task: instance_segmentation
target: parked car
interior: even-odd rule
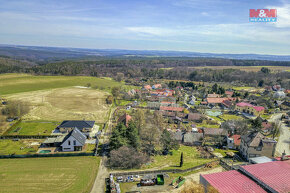
[[[123,177],[122,176],[118,176],[117,178],[117,182],[123,182]]]

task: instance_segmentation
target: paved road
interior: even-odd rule
[[[283,123],[282,122],[280,130],[280,134],[276,148],[276,154],[280,156],[281,156],[285,149],[285,153],[288,155],[290,155],[290,132],[289,127],[288,127]],[[271,119],[269,119],[269,122],[275,122],[281,119],[282,114],[280,113],[281,114],[276,114],[271,117]]]

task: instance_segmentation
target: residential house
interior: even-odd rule
[[[189,113],[185,118],[189,120],[189,121],[193,121],[198,123],[202,122],[203,117],[202,114],[198,113]]]
[[[155,89],[162,88],[162,85],[160,84],[156,84],[152,86],[152,89]]]
[[[201,145],[203,140],[203,134],[201,133],[192,132],[188,132],[184,134],[183,140],[183,144],[186,145],[190,145],[188,146],[195,145]]]
[[[68,135],[66,135],[61,145],[62,151],[82,151],[83,148],[85,144],[86,138],[86,136],[76,128],[71,131],[70,131]]]
[[[286,97],[286,94],[282,91],[278,91],[274,93],[273,96],[275,99],[282,99]]]
[[[241,141],[241,136],[239,135],[231,135],[233,136],[228,136],[226,137],[227,143],[227,148],[232,149],[238,149],[240,145]]]
[[[227,131],[223,129],[219,128],[201,128],[200,131],[206,138],[206,136],[210,137],[227,136]]]
[[[265,108],[261,106],[256,106],[249,103],[241,102],[239,103],[237,103],[235,107],[235,110],[241,112],[247,113],[252,115],[259,116],[264,114]]]
[[[275,152],[276,143],[278,143],[275,140],[267,138],[262,134],[259,132],[255,132],[257,133],[252,133],[245,135],[241,137],[240,152],[245,159],[248,160],[249,158],[256,157],[265,156],[269,157],[273,157]]]
[[[118,123],[123,123],[127,128],[129,124],[129,123],[132,118],[129,114],[125,113],[125,114],[121,116],[118,120]]]
[[[226,94],[228,98],[232,97],[234,93],[233,91],[225,91],[225,95]]]
[[[161,106],[160,109],[162,111],[166,111],[177,112],[181,112],[185,109],[182,107],[173,107]]]
[[[262,129],[261,129],[264,133],[268,133],[272,131],[273,129],[273,124],[267,121],[263,121],[262,124]]]
[[[285,100],[281,105],[280,108],[284,110],[289,110],[290,108],[290,102]]]
[[[88,137],[94,137],[97,131],[98,130],[94,128],[95,121],[77,120],[66,120],[64,121],[55,129],[62,133],[68,133],[72,131],[72,130],[76,128],[80,131],[85,135]]]
[[[144,85],[144,87],[143,88],[148,91],[153,89],[152,88],[150,85]]]
[[[207,98],[218,98],[222,96],[218,94],[213,93],[215,94],[209,94],[208,93]]]

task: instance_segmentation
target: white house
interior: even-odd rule
[[[85,144],[86,138],[86,136],[76,128],[75,128],[66,136],[61,145],[62,151],[81,151],[83,148]]]

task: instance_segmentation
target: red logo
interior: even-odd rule
[[[250,17],[253,18],[253,17],[256,18],[264,18],[269,17],[267,18],[273,17],[277,17],[277,10],[275,9],[250,9]]]

